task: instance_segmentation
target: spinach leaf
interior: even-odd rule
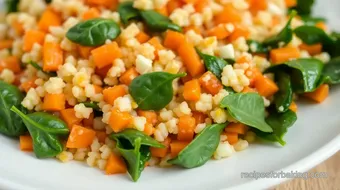
[[[277,111],[281,113],[287,111],[292,102],[293,96],[293,91],[292,86],[289,75],[283,72],[278,72],[275,77],[276,78],[279,89],[279,90],[274,96],[274,101],[276,108]]]
[[[272,132],[271,128],[265,121],[265,110],[263,98],[259,94],[255,93],[237,93],[226,96],[221,102],[220,105],[221,108],[226,108],[229,114],[235,119],[240,122],[249,126],[257,129],[264,132]]]
[[[235,94],[236,93],[233,89],[232,87],[228,87],[224,86],[223,89],[227,91],[229,94],[230,95],[231,94]]]
[[[169,18],[160,14],[155,11],[151,10],[141,10],[140,13],[142,18],[150,30],[162,32],[167,30],[167,29],[176,31],[180,32],[182,31],[181,27],[173,23],[172,22]]]
[[[273,131],[272,133],[265,133],[258,130],[255,131],[256,135],[261,138],[272,142],[279,142],[283,147],[286,143],[283,139],[284,135],[287,133],[287,129],[293,125],[296,122],[297,118],[296,113],[290,110],[285,111],[287,112],[281,113],[274,113],[269,116],[266,120],[267,123],[272,127]]]
[[[138,105],[140,109],[145,110],[159,110],[163,108],[172,100],[173,94],[172,81],[177,78],[186,76],[186,73],[174,74],[163,72],[151,72],[153,73],[148,73],[137,77],[132,81],[129,87],[129,92]]]
[[[133,2],[127,1],[129,2],[126,2],[120,3],[117,9],[118,12],[120,16],[122,23],[126,25],[130,20],[139,18],[140,16],[139,10],[134,8],[133,6]]]
[[[57,76],[57,73],[55,72],[45,72],[42,67],[35,62],[31,61],[27,64],[33,65],[32,66],[39,71],[41,71],[45,74],[51,77],[53,77]]]
[[[58,140],[58,135],[65,135],[69,133],[69,129],[65,123],[57,117],[47,113],[43,112],[37,112],[26,115],[14,106],[10,109],[19,116],[25,124],[32,138],[33,142],[33,149],[35,154],[37,158],[43,158],[54,157],[63,151],[63,147],[62,143]]]
[[[260,42],[253,40],[247,40],[247,43],[249,47],[249,52],[252,53],[261,53],[268,54],[269,50],[269,48],[265,45]]]
[[[313,17],[306,15],[302,15],[301,17],[302,21],[306,24],[305,25],[315,26],[317,23],[322,22],[326,22],[326,19],[321,17]]]
[[[135,129],[125,129],[125,130],[118,133],[112,133],[110,136],[111,139],[120,139],[122,138],[128,140],[133,146],[137,146],[133,143],[135,143],[135,139],[140,138],[141,140],[141,144],[144,145],[160,148],[164,148],[164,145],[160,143],[154,139],[149,136],[144,134],[144,133],[139,131]]]
[[[4,135],[16,137],[22,135],[26,130],[26,128],[19,116],[9,110],[13,106],[17,106],[22,112],[27,113],[27,111],[21,104],[22,101],[24,97],[17,87],[14,86],[4,82],[0,80],[0,133],[4,134]]]
[[[318,87],[319,81],[321,78],[321,76],[324,65],[320,60],[312,58],[302,58],[269,67],[265,72],[266,73],[272,73],[270,72],[276,73],[279,71],[285,71],[289,73],[290,74],[293,88],[294,91],[298,93],[312,92]]]
[[[69,29],[67,33],[66,32],[66,37],[71,41],[75,43],[79,44],[83,46],[99,46],[105,44],[106,39],[112,40],[118,37],[121,31],[119,25],[115,22],[113,20],[100,18],[94,18],[96,19],[92,19],[85,21],[81,22]]]
[[[340,33],[334,32],[331,34],[331,38],[335,39],[334,40],[334,44],[332,46],[328,46],[325,48],[324,49],[333,57],[335,57],[340,56]]]
[[[295,9],[299,14],[300,15],[307,15],[311,14],[312,7],[314,3],[314,0],[297,0],[297,7],[296,5]]]
[[[321,29],[317,27],[313,26],[304,25],[299,27],[294,30],[296,36],[302,40],[305,43],[309,45],[318,44],[316,43],[321,43],[325,46],[334,44],[334,40]]]
[[[223,69],[227,64],[228,66],[228,62],[221,58],[219,58],[215,56],[213,56],[206,54],[203,53],[196,48],[196,50],[199,55],[203,61],[205,66],[207,70],[211,72],[220,80],[221,80]]]
[[[5,0],[5,3],[4,1],[6,8],[6,13],[17,12],[18,10],[18,5],[20,1],[21,0]]]
[[[290,17],[287,23],[284,28],[280,31],[280,33],[267,39],[263,42],[263,45],[272,48],[278,48],[282,42],[284,46],[285,45],[287,44],[292,40],[293,36],[293,31],[291,27],[291,23],[293,18],[295,17],[296,13],[294,10],[290,15]]]
[[[340,57],[338,57],[331,60],[326,64],[325,65],[323,70],[322,73],[323,82],[330,84],[336,84],[340,83]]]
[[[92,108],[92,109],[97,111],[101,111],[101,110],[97,102],[93,102],[89,101],[87,102],[83,102],[81,103],[85,105],[84,106],[88,108]]]
[[[220,135],[223,129],[225,128],[226,124],[214,124],[212,125],[207,127],[203,129],[203,131],[197,135],[193,141],[178,154],[178,156],[168,161],[169,163],[178,165],[187,168],[191,168],[198,167],[203,165],[209,160],[210,160],[218,145],[220,141]]]

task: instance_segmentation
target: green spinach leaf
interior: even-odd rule
[[[212,124],[214,125],[207,126],[202,132],[197,135],[193,141],[178,154],[178,156],[168,161],[169,163],[174,164],[181,166],[185,168],[191,168],[198,167],[203,165],[209,160],[210,160],[218,145],[220,141],[220,135],[223,129],[225,128],[226,124]]]
[[[27,113],[27,111],[21,104],[22,101],[24,97],[23,95],[18,88],[14,86],[4,82],[0,80],[0,133],[4,134],[4,135],[16,137],[21,135],[22,134],[26,131],[26,128],[19,116],[9,110],[13,106],[17,106],[22,112]]]
[[[322,22],[326,22],[326,19],[321,17],[313,17],[306,15],[302,15],[301,17],[302,21],[306,24],[305,25],[315,26],[317,23]]]
[[[142,18],[150,30],[162,32],[167,30],[167,29],[176,31],[180,32],[182,31],[181,27],[171,22],[171,20],[167,17],[160,14],[155,11],[151,10],[141,10],[140,13],[142,17]]]
[[[19,116],[22,120],[26,126],[32,138],[33,142],[33,149],[35,154],[37,158],[43,158],[54,157],[63,151],[63,146],[59,139],[58,140],[58,135],[67,135],[69,132],[67,125],[61,120],[57,117],[47,113],[43,112],[37,112],[26,115],[14,106],[10,109]]]
[[[292,102],[293,96],[293,91],[291,82],[290,77],[289,75],[283,72],[278,72],[275,77],[276,78],[279,89],[279,90],[274,96],[274,101],[276,108],[277,111],[281,113],[287,111]]]
[[[263,98],[259,94],[255,93],[237,93],[226,96],[221,102],[220,105],[221,108],[226,108],[229,114],[235,119],[240,122],[249,126],[257,129],[264,132],[272,132],[272,128],[265,122],[265,108]]]
[[[89,101],[87,102],[85,102],[81,103],[85,105],[84,106],[88,108],[92,108],[92,109],[97,111],[101,111],[101,110],[97,102],[93,102]]]
[[[8,11],[5,13],[17,12],[18,10],[18,5],[20,1],[21,0],[5,0],[5,2],[4,2],[6,7],[6,11]]]
[[[140,16],[139,10],[134,8],[133,6],[133,2],[131,1],[126,2],[120,3],[117,9],[120,16],[120,18],[123,24],[127,25],[129,21],[134,19],[138,19]]]
[[[247,43],[249,47],[249,52],[252,53],[261,53],[268,54],[269,50],[268,46],[267,46],[260,42],[253,40],[247,40]]]
[[[53,77],[57,76],[57,73],[55,72],[48,72],[44,71],[42,67],[35,62],[34,61],[30,61],[28,64],[32,65],[33,67],[39,71],[40,71],[47,75],[51,77]]]
[[[321,76],[324,65],[320,60],[312,58],[302,58],[280,64],[272,66],[265,71],[265,73],[276,73],[279,71],[285,71],[290,74],[293,88],[294,91],[298,93],[312,92],[318,87],[319,81],[321,78]]]
[[[67,33],[66,32],[66,37],[71,41],[78,44],[85,46],[99,46],[105,44],[106,39],[107,40],[112,40],[118,37],[121,31],[119,25],[115,22],[113,20],[100,18],[94,18],[96,19],[92,19],[85,21],[81,22],[69,29]]]
[[[334,44],[334,40],[321,29],[317,27],[313,26],[304,25],[299,27],[294,30],[296,36],[302,40],[305,43],[309,45],[317,44],[318,43],[322,43],[324,47],[325,46],[333,45]]]
[[[263,42],[263,45],[271,48],[275,48],[279,47],[282,42],[284,46],[285,45],[287,44],[292,40],[293,36],[293,31],[291,27],[291,23],[293,18],[295,17],[296,13],[294,10],[290,15],[290,17],[287,23],[284,28],[280,31],[280,33],[267,39]]]
[[[129,92],[138,105],[140,109],[145,110],[159,110],[163,108],[172,100],[173,94],[172,81],[177,78],[186,76],[185,73],[176,74],[172,74],[164,72],[151,72],[153,73],[148,73],[137,77],[132,81],[129,87]]]
[[[296,122],[297,118],[296,113],[290,110],[285,111],[287,112],[281,113],[274,113],[269,116],[266,120],[267,123],[272,127],[273,131],[272,133],[265,133],[258,130],[255,131],[256,135],[259,137],[268,141],[275,142],[279,142],[283,147],[286,143],[283,139],[284,135],[286,134],[289,127],[290,127]]]
[[[220,80],[222,75],[223,69],[227,64],[228,66],[228,62],[221,58],[214,56],[213,56],[206,54],[203,53],[196,48],[196,50],[199,55],[203,61],[205,66],[207,70],[211,72]]]
[[[331,59],[329,63],[325,64],[324,68],[322,72],[323,83],[324,82],[330,84],[339,84],[340,82],[340,57],[336,57],[338,58]]]
[[[224,86],[223,89],[227,91],[229,94],[230,95],[231,94],[235,94],[236,93],[233,89],[232,87],[228,87]]]
[[[312,10],[312,7],[314,3],[314,0],[297,0],[297,7],[296,5],[295,9],[299,14],[300,15],[310,15]]]

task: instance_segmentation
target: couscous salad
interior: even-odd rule
[[[297,101],[300,96],[321,104],[327,98],[330,85],[340,83],[340,35],[327,28],[325,19],[311,17],[312,0],[94,0],[6,0],[2,6],[4,12],[0,17],[0,134],[19,139],[21,151],[32,151],[38,159],[55,158],[62,162],[81,161],[92,167],[96,167],[108,174],[129,173],[133,181],[137,181],[145,167],[156,166],[164,167],[177,166],[189,169],[201,166],[211,159],[223,159],[245,149],[256,140],[285,144],[284,135],[297,119]]]

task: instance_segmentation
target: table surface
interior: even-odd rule
[[[330,158],[309,171],[310,172],[327,172],[328,177],[326,178],[314,179],[306,179],[308,180],[300,179],[295,179],[284,183],[276,187],[275,186],[275,190],[293,190],[297,189],[302,190],[317,190],[321,189],[330,190],[340,190],[340,150],[339,152]]]

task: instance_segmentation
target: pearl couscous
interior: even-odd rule
[[[0,116],[3,120],[0,124],[0,134],[20,138],[20,150],[31,151],[39,158],[53,157],[63,162],[80,161],[104,171],[108,175],[128,172],[134,181],[138,180],[144,167],[152,166],[169,167],[174,165],[189,168],[201,166],[209,160],[226,158],[246,149],[258,139],[285,144],[283,137],[287,130],[297,120],[297,98],[299,94],[320,103],[327,97],[330,85],[339,83],[340,35],[329,30],[322,19],[314,19],[308,16],[310,7],[301,1],[292,0],[102,0],[21,0],[6,2],[6,13],[0,17]]]

